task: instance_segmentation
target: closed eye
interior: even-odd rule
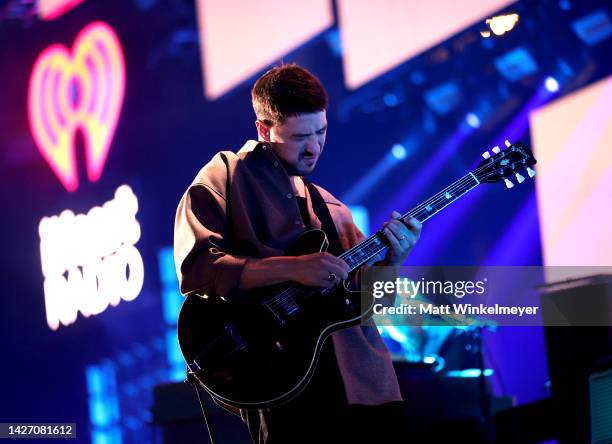
[[[297,134],[293,136],[294,140],[300,141],[303,140],[307,139],[312,133],[308,134]],[[327,127],[324,127],[314,133],[317,135],[322,135],[326,133]]]

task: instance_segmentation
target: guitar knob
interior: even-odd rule
[[[484,151],[486,152],[482,153],[482,157],[485,159],[489,159],[491,156],[489,152],[488,151]]]
[[[500,150],[499,146],[496,146],[492,149],[493,153],[497,154],[500,153],[501,150]]]
[[[506,147],[510,147],[511,146],[511,142],[510,144],[509,140],[506,139],[504,143],[505,143]]]
[[[528,174],[530,178],[533,178],[536,174],[535,170],[531,169],[533,168],[527,167],[527,169],[526,169]]]
[[[508,189],[509,187],[509,189],[514,187],[514,183],[509,180],[510,179],[505,178],[505,183],[507,187]]]
[[[516,172],[518,173],[515,173],[515,176],[519,184],[523,182],[525,180],[524,175],[523,177],[520,173]]]

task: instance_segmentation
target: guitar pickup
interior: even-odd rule
[[[262,302],[262,305],[272,314],[280,326],[284,325],[287,318],[299,311],[300,307],[292,297],[287,295],[282,294]]]

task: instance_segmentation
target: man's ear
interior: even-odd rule
[[[270,127],[260,120],[256,120],[255,124],[257,129],[259,140],[265,141],[266,142],[270,142]]]

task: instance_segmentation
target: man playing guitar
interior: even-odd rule
[[[328,126],[326,117],[327,93],[317,77],[298,65],[281,65],[270,70],[257,80],[252,90],[252,101],[256,116],[257,141],[249,141],[236,153],[228,151],[219,152],[200,171],[182,198],[177,210],[175,228],[175,260],[182,294],[231,301],[247,290],[292,281],[307,287],[332,288],[348,277],[349,266],[337,255],[364,240],[364,236],[355,225],[347,207],[324,189],[307,181],[306,177],[313,172],[323,151]],[[314,376],[299,394],[285,403],[267,408],[241,409],[241,414],[255,443],[337,442],[387,442],[406,435],[402,427],[405,417],[398,383],[389,354],[374,324],[368,320],[363,324],[335,331],[322,346]],[[385,257],[375,265],[397,266],[403,263],[421,234],[421,223],[415,218],[401,219],[400,213],[394,211],[383,230],[389,245]],[[315,228],[324,230],[330,243],[328,251],[296,256],[284,254],[291,242],[306,231]]]

